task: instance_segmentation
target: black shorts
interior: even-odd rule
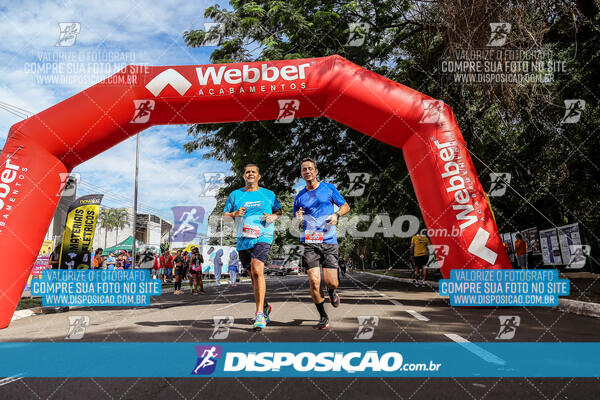
[[[243,250],[239,250],[239,258],[242,263],[242,266],[248,271],[250,270],[251,262],[252,258],[256,259],[266,264],[271,245],[269,243],[261,242],[257,242],[253,248]]]
[[[180,267],[175,267],[174,276],[180,276],[185,277],[187,270],[188,269],[184,266]]]
[[[418,256],[414,257],[415,268],[416,267],[423,267],[427,265],[429,259],[429,255],[421,255],[423,256]]]
[[[338,267],[338,260],[339,248],[338,244],[318,243],[308,243],[310,244],[303,243],[302,260],[302,264],[306,270],[317,267],[337,269]]]
[[[189,271],[191,275],[202,275],[202,271],[201,269],[197,270],[197,271],[191,268],[190,269]]]

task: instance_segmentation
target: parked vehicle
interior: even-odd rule
[[[281,259],[274,259],[269,265],[265,267],[265,274],[268,275],[276,275],[283,276],[287,274],[287,270],[285,266],[284,265],[285,260]]]
[[[295,264],[291,264],[286,267],[287,274],[292,275],[298,275],[300,271],[300,269],[299,265]]]

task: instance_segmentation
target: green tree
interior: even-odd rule
[[[129,214],[126,208],[117,208],[112,210],[112,224],[114,229],[116,229],[115,244],[116,246],[118,243],[118,233],[119,229],[123,229],[126,226],[130,226],[129,219]]]
[[[491,198],[500,231],[507,232],[537,226],[541,228],[579,221],[584,239],[594,246],[592,255],[598,253],[600,218],[600,169],[597,165],[596,149],[600,146],[598,94],[600,17],[597,1],[577,1],[527,0],[509,3],[496,0],[466,2],[457,0],[420,2],[414,0],[336,1],[261,1],[231,0],[229,10],[216,5],[205,10],[205,16],[225,25],[225,36],[221,45],[211,53],[211,62],[222,63],[317,57],[338,54],[361,66],[448,103],[453,109],[485,188],[489,187],[489,171],[510,172],[516,193],[511,190],[503,198]],[[365,195],[358,199],[348,199],[353,213],[369,214],[389,213],[392,218],[404,214],[419,215],[420,211],[400,151],[331,120],[319,118],[310,120],[299,119],[290,124],[276,124],[270,121],[195,125],[189,128],[190,141],[185,145],[187,151],[204,150],[204,157],[231,162],[236,177],[229,178],[221,197],[240,184],[238,177],[244,164],[251,161],[263,166],[263,184],[277,193],[289,193],[298,178],[298,163],[307,155],[318,162],[322,179],[344,186],[348,183],[347,172],[367,172],[372,177]],[[555,61],[564,61],[568,67],[566,73],[557,73],[549,84],[457,84],[442,68],[442,63],[456,50],[484,49],[490,36],[489,24],[498,21],[511,22],[512,30],[507,46],[513,49],[553,52]],[[399,267],[408,264],[408,241],[376,238],[342,242],[342,248],[355,257],[362,252],[370,260]],[[564,99],[586,100],[586,109],[579,124],[559,124],[564,112]],[[370,23],[363,47],[347,46],[350,22]],[[208,33],[199,30],[184,32],[184,41],[191,47],[201,46]]]
[[[108,231],[113,229],[112,215],[112,208],[101,207],[99,212],[98,219],[101,228],[105,229],[105,237],[104,248],[107,248],[107,235]]]

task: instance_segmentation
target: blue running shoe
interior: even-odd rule
[[[261,312],[257,312],[256,314],[255,321],[253,325],[254,329],[255,330],[259,331],[265,328],[267,324],[265,319],[265,315]]]
[[[266,303],[263,309],[263,313],[265,317],[265,320],[267,324],[270,323],[270,315],[272,308],[270,305],[271,304]]]

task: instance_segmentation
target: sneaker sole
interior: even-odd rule
[[[328,329],[328,325],[327,325],[324,327],[315,326],[314,328],[316,330],[324,330]]]
[[[341,300],[339,295],[340,294],[336,293],[337,299],[337,305],[333,303],[333,302],[330,297],[330,304],[335,308],[339,307],[340,303],[341,305]]]

